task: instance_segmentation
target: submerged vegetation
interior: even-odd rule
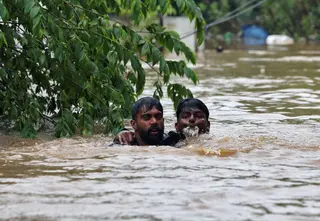
[[[204,36],[204,21],[200,10],[193,0],[77,0],[0,0],[0,114],[2,122],[8,122],[7,126],[19,130],[24,137],[33,137],[44,122],[50,122],[54,125],[56,137],[71,136],[78,131],[83,135],[91,135],[96,122],[102,122],[105,126],[105,132],[115,132],[123,126],[123,119],[129,116],[131,105],[144,89],[146,73],[142,67],[143,62],[148,65],[158,74],[158,79],[154,83],[155,90],[153,96],[159,99],[163,96],[162,86],[166,87],[170,98],[176,103],[183,97],[192,96],[191,91],[182,85],[169,83],[171,74],[189,78],[196,84],[198,80],[197,75],[187,67],[185,61],[170,61],[165,59],[161,51],[162,47],[172,52],[184,55],[187,61],[196,63],[195,55],[180,39],[179,35],[173,31],[168,31],[157,23],[148,24],[139,31],[133,26],[128,26],[116,20],[115,17],[124,13],[131,15],[131,19],[136,26],[147,19],[149,14],[156,12],[160,15],[164,14],[174,6],[183,14],[187,15],[191,21],[195,19],[198,43],[202,43]]]

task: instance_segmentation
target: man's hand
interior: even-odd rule
[[[119,132],[114,139],[114,143],[117,143],[123,145],[134,145],[135,143],[135,137],[133,132],[126,130]]]

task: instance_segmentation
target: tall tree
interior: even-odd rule
[[[142,63],[149,65],[158,75],[158,80],[154,82],[155,90],[153,96],[159,99],[163,96],[162,86],[166,86],[169,95],[176,104],[181,97],[192,96],[191,91],[179,84],[170,84],[170,74],[189,77],[196,84],[198,80],[197,75],[187,67],[184,61],[170,61],[165,59],[159,48],[163,47],[178,54],[184,54],[186,59],[192,63],[196,62],[194,53],[182,42],[176,32],[167,30],[158,24],[153,23],[143,28],[141,32],[137,32],[134,27],[125,25],[115,19],[112,15],[120,15],[124,12],[131,14],[132,20],[136,26],[148,18],[148,13],[157,11],[163,15],[170,9],[172,3],[176,3],[180,11],[186,14],[191,20],[195,20],[199,45],[203,40],[203,33],[204,21],[200,10],[192,0],[41,0],[0,0],[0,115],[20,130],[23,136],[34,136],[41,119],[49,120],[55,124],[55,133],[57,137],[73,135],[78,128],[83,135],[90,135],[97,120],[104,120],[107,132],[116,132],[123,124],[123,118],[129,116],[131,105],[144,89],[146,72],[142,67]]]

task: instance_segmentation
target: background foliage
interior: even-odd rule
[[[300,37],[304,37],[308,41],[312,35],[320,36],[320,1],[316,0],[288,0],[284,1],[272,0],[264,0],[262,4],[259,6],[247,11],[236,17],[211,28],[209,31],[214,34],[223,34],[227,32],[240,33],[242,25],[249,24],[259,25],[265,28],[269,34],[286,34],[297,39]],[[262,1],[263,0],[196,0],[203,13],[203,15],[208,24],[213,21],[215,21],[233,11],[237,13]],[[240,10],[235,10],[240,8]]]
[[[162,85],[167,86],[169,95],[176,103],[181,97],[192,96],[192,92],[180,84],[170,84],[170,74],[189,77],[196,84],[198,80],[197,75],[187,67],[185,61],[167,61],[163,56],[159,48],[163,47],[178,54],[184,54],[188,62],[196,63],[195,56],[174,31],[167,31],[158,24],[150,24],[143,28],[141,32],[136,32],[133,26],[126,26],[114,19],[114,15],[119,15],[124,12],[131,15],[132,20],[136,26],[147,18],[150,12],[164,14],[174,6],[178,8],[179,12],[187,15],[191,20],[195,19],[198,43],[203,41],[203,32],[204,22],[201,12],[193,0],[80,0],[0,0],[0,111],[1,119],[8,121],[26,137],[34,136],[44,120],[54,123],[56,137],[71,136],[79,130],[83,135],[91,135],[96,121],[102,120],[106,127],[106,132],[113,132],[122,127],[124,117],[129,116],[132,103],[144,90],[146,73],[142,67],[142,63],[148,64],[160,76],[154,84],[155,88],[154,95],[158,99],[163,96]]]
[[[262,25],[268,29],[272,33],[283,33],[295,38],[304,37],[308,42],[311,35],[316,35],[320,36],[320,1],[308,0],[294,0],[280,1],[270,0],[265,3],[261,9],[261,19]]]

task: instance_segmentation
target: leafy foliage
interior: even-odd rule
[[[320,2],[311,0],[294,0],[280,1],[270,0],[265,3],[262,9],[262,18],[264,22],[265,27],[269,30],[274,33],[284,33],[290,35],[296,39],[300,37],[305,37],[308,41],[310,35],[314,34],[318,34],[320,31]]]
[[[189,77],[195,84],[198,80],[196,74],[186,66],[185,62],[175,62],[166,60],[159,48],[163,47],[178,54],[184,54],[188,61],[195,63],[195,56],[181,40],[176,32],[166,30],[158,24],[154,23],[144,28],[142,33],[135,31],[134,27],[125,25],[115,19],[112,15],[119,15],[123,12],[130,13],[132,20],[137,25],[148,18],[148,13],[157,11],[163,14],[167,12],[175,1],[180,11],[186,14],[191,20],[195,20],[198,29],[197,36],[199,45],[203,40],[203,33],[204,21],[201,13],[193,0],[79,0],[0,0],[0,115],[13,122],[16,128],[20,130],[23,136],[34,136],[36,132],[36,126],[41,119],[48,119],[55,124],[55,133],[57,137],[66,136],[71,136],[79,129],[82,135],[92,135],[94,123],[103,119],[106,126],[106,132],[115,132],[122,127],[124,117],[129,116],[131,105],[144,89],[146,73],[141,64],[146,62],[160,76],[155,84],[154,96],[159,99],[163,97],[162,86],[167,86],[169,96],[177,103],[176,97],[192,96],[191,92],[182,86],[170,84],[170,74]]]
[[[211,28],[210,31],[214,34],[229,32],[237,33],[241,30],[241,26],[245,24],[254,24],[263,26],[270,34],[286,34],[296,39],[300,37],[304,37],[308,40],[310,35],[317,34],[319,35],[320,29],[320,1],[308,0],[288,0],[284,1],[272,0],[265,0],[259,7],[255,7],[249,10],[246,9],[263,1],[261,0],[222,0],[218,1],[212,0],[196,0],[196,2],[202,10],[204,17],[207,21],[216,21],[223,17],[225,21],[218,25]],[[230,15],[239,14],[232,19],[228,19]],[[233,14],[229,12],[235,12]]]

